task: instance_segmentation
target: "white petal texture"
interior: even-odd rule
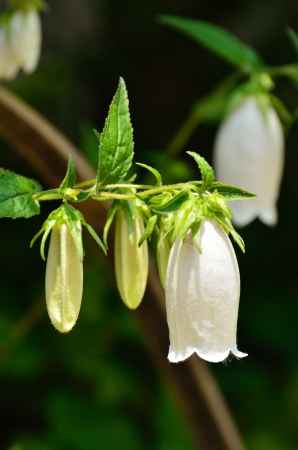
[[[134,222],[133,228],[129,233],[129,228],[123,211],[119,210],[116,217],[115,238],[115,269],[117,285],[122,299],[127,306],[131,309],[136,309],[142,301],[146,287],[148,275],[149,258],[148,251],[148,245],[146,239],[140,247],[138,243],[144,232],[144,225],[143,220],[140,216],[136,215]]]
[[[215,222],[206,219],[201,226],[199,234],[193,239],[190,233],[185,240],[177,239],[171,249],[165,285],[167,317],[170,335],[170,346],[168,358],[170,362],[180,362],[195,354],[208,362],[219,362],[225,360],[231,352],[239,358],[247,355],[238,351],[236,342],[237,322],[240,292],[240,277],[237,261],[233,247],[227,235]]]
[[[8,27],[0,28],[0,79],[11,80],[17,75],[19,68],[17,60],[16,60],[14,52],[13,53],[9,44],[9,32]]]
[[[36,11],[33,10],[28,12],[16,12],[13,17],[10,24],[10,41],[12,50],[18,63],[26,73],[30,73],[35,70],[40,56],[41,44],[41,27],[39,15]]]
[[[268,107],[266,111],[261,111],[255,97],[248,97],[228,116],[219,129],[215,144],[215,168],[219,181],[239,186],[257,195],[255,199],[244,201],[235,201],[231,202],[234,223],[239,226],[243,226],[258,218],[267,225],[274,225],[277,221],[277,210],[276,205],[278,198],[284,162],[284,139],[282,127],[275,111],[272,107]]]
[[[49,250],[46,269],[46,300],[48,312],[51,322],[57,330],[63,333],[68,332],[72,329],[76,322],[78,317],[81,305],[83,290],[83,264],[78,249],[66,224],[54,225],[51,235]]]

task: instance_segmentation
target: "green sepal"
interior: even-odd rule
[[[28,11],[33,10],[40,11],[45,10],[47,5],[45,1],[43,0],[9,0],[9,4],[12,9],[15,10],[19,10]]]
[[[130,118],[129,105],[128,96],[124,80],[120,78],[117,90],[110,106],[108,116],[105,122],[104,128],[100,136],[99,143],[99,151],[97,177],[97,192],[102,185],[117,183],[124,181],[131,167],[133,159],[134,151],[133,130]]]
[[[292,125],[293,121],[293,117],[285,105],[279,98],[274,95],[270,95],[270,100],[273,107],[276,111],[281,121],[287,130]],[[298,76],[297,78],[297,83],[298,81]]]
[[[104,253],[105,255],[107,254],[107,250],[106,247],[101,239],[91,225],[89,224],[84,220],[82,223],[82,224],[87,230],[91,236],[95,241],[99,247]]]
[[[189,195],[188,191],[181,191],[172,198],[165,203],[160,206],[156,207],[152,207],[152,211],[155,213],[160,214],[166,214],[171,213],[180,209],[183,203],[188,200],[189,196]]]
[[[79,202],[83,202],[87,200],[92,196],[92,192],[88,191],[80,191],[78,195],[76,195],[76,202],[81,203]]]
[[[113,202],[112,206],[109,209],[107,215],[107,217],[103,232],[103,242],[105,246],[106,250],[108,247],[108,238],[109,232],[113,223],[118,207],[118,202]]]
[[[146,169],[147,170],[155,177],[156,181],[156,185],[158,186],[162,186],[162,177],[159,171],[153,167],[149,165],[142,163],[138,163],[138,162],[135,164],[141,167]]]
[[[4,218],[4,217],[16,219],[17,218],[28,218],[40,214],[40,206],[38,201],[34,198],[34,194],[41,191],[41,187],[40,184],[33,180],[16,174],[8,170],[0,169],[0,218]]]
[[[150,217],[147,222],[146,225],[144,232],[139,241],[138,244],[139,248],[142,245],[145,240],[150,239],[151,236],[155,228],[157,222],[158,216],[156,215],[154,215]]]
[[[188,151],[187,154],[191,156],[196,162],[200,170],[203,183],[203,188],[207,189],[212,186],[213,183],[215,179],[215,175],[213,169],[205,159],[197,153]]]
[[[162,23],[180,31],[193,39],[198,43],[204,46],[208,49],[214,52],[225,60],[246,72],[253,72],[259,70],[264,64],[260,56],[250,47],[246,45],[231,33],[219,27],[206,22],[182,17],[164,15],[160,17],[161,24]]]
[[[255,198],[255,194],[249,192],[242,189],[237,186],[236,186],[225,184],[217,181],[212,184],[212,187],[208,190],[211,192],[215,192],[219,194],[225,198],[227,200],[237,200]]]
[[[74,161],[72,157],[70,156],[68,160],[68,162],[66,174],[59,187],[62,190],[69,188],[71,188],[75,185],[76,181],[76,169]]]

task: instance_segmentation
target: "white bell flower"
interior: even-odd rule
[[[11,48],[20,67],[27,73],[32,73],[36,68],[39,60],[41,48],[41,43],[42,39],[40,18],[38,12],[34,10],[28,11],[17,11],[13,16],[10,23],[10,40]]]
[[[165,287],[167,315],[170,337],[170,347],[168,356],[169,362],[178,362],[183,361],[195,353],[204,360],[211,362],[219,362],[225,360],[232,352],[238,359],[247,355],[237,349],[236,338],[237,322],[240,292],[240,278],[237,260],[233,247],[227,235],[214,221],[204,220],[197,236],[193,239],[190,232],[184,240],[177,239],[171,249],[169,260]]]
[[[0,27],[0,79],[10,80],[15,78],[19,70],[19,66],[16,58],[14,52],[12,52],[9,43],[9,32],[7,26],[2,26],[4,27]]]
[[[67,225],[65,223],[55,225],[52,230],[47,261],[46,272],[46,303],[49,316],[52,323],[57,330],[63,333],[69,332],[76,323],[80,310],[83,292],[83,261],[77,246]]]
[[[269,106],[265,110],[261,109],[255,96],[249,96],[237,108],[230,113],[219,129],[215,144],[215,168],[219,181],[234,185],[238,185],[255,194],[256,198],[245,202],[237,201],[231,202],[231,208],[233,212],[233,220],[236,225],[243,226],[258,218],[267,225],[275,225],[277,221],[277,210],[276,205],[278,198],[284,162],[284,139],[282,127],[275,110]]]

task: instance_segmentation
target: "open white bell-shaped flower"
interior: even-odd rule
[[[205,220],[202,224],[199,232],[193,240],[190,232],[185,240],[177,239],[171,249],[167,272],[165,289],[166,299],[167,318],[170,335],[170,346],[168,358],[170,362],[180,362],[195,354],[208,362],[219,362],[225,360],[231,352],[239,358],[247,355],[238,350],[236,342],[237,322],[240,292],[240,278],[237,260],[233,247],[226,233],[213,221]]]
[[[77,320],[81,306],[83,291],[83,264],[82,257],[70,231],[66,223],[55,225],[52,230],[51,235],[46,270],[46,303],[49,316],[52,323],[57,330],[63,333],[69,332],[73,327]]]
[[[9,32],[8,27],[0,27],[0,79],[10,80],[15,78],[18,72],[19,68],[18,62],[15,56],[15,54],[11,49],[9,42]]]
[[[263,111],[260,107],[257,100],[253,95],[245,99],[235,110],[231,112],[219,129],[215,144],[215,168],[219,181],[234,185],[238,185],[250,192],[255,194],[256,198],[245,202],[233,201],[230,206],[233,212],[233,220],[236,225],[243,226],[258,218],[267,225],[274,225],[277,221],[277,210],[276,205],[278,198],[284,162],[284,139],[282,127],[275,110],[269,106]]]
[[[42,38],[40,18],[38,12],[34,10],[28,11],[17,11],[12,18],[10,24],[10,42],[11,48],[20,67],[27,73],[31,73],[35,70],[39,60],[40,55]]]

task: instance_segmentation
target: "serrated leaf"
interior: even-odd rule
[[[166,214],[171,213],[176,211],[181,207],[184,202],[188,200],[190,194],[186,191],[181,191],[168,201],[164,204],[160,206],[152,208],[152,211],[158,214]]]
[[[289,37],[298,56],[298,35],[293,29],[289,28],[287,31],[287,33]]]
[[[196,162],[198,166],[201,173],[203,184],[205,188],[210,188],[215,179],[215,177],[213,169],[205,159],[198,154],[197,153],[188,151],[187,154],[191,156]]]
[[[157,215],[154,215],[150,217],[146,224],[146,226],[144,232],[139,241],[138,244],[139,248],[143,243],[144,241],[150,238],[154,230],[158,217]]]
[[[124,80],[120,78],[119,84],[116,92],[111,104],[104,128],[100,136],[99,149],[99,155],[97,175],[97,189],[101,185],[123,182],[131,167],[134,153],[133,131],[130,119],[128,96]]]
[[[255,71],[264,65],[262,60],[258,54],[253,49],[242,42],[235,36],[231,33],[219,27],[207,22],[180,17],[164,15],[166,16],[161,16],[161,22],[169,26],[182,32],[210,50],[214,51],[218,55],[230,63],[239,67],[245,71]]]
[[[147,170],[155,177],[157,186],[161,186],[162,184],[162,178],[160,173],[158,170],[151,166],[143,163],[135,163],[139,166],[146,169]]]
[[[211,192],[215,191],[221,195],[227,200],[237,200],[255,198],[255,194],[249,192],[242,189],[237,186],[230,185],[219,182],[214,182],[210,190]]]
[[[10,171],[4,169],[0,169],[0,218],[8,217],[9,218],[29,218],[40,213],[40,207],[38,201],[34,200],[33,195],[41,190],[41,186],[35,181],[25,177],[16,174]]]
[[[76,169],[74,161],[72,157],[70,156],[68,160],[68,162],[66,174],[64,178],[59,187],[61,190],[73,187],[75,185],[76,181]]]

